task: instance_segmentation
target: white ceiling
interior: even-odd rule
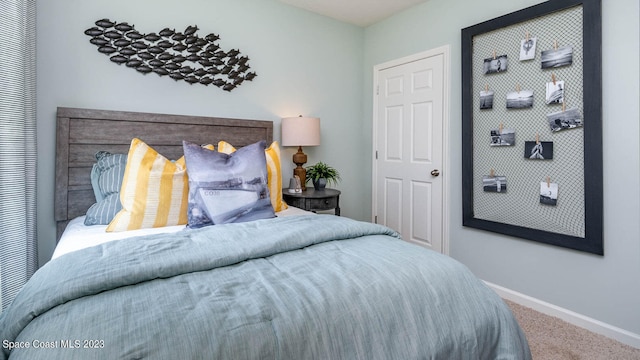
[[[429,0],[279,0],[282,2],[316,13],[330,17],[341,21],[365,27],[410,7],[414,5],[428,1]]]

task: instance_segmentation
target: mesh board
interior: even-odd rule
[[[545,104],[546,83],[552,82],[552,73],[558,81],[565,81],[564,101],[567,110],[574,108],[578,109],[584,126],[589,126],[589,116],[583,112],[583,41],[582,36],[583,16],[582,5],[475,36],[473,40],[473,167],[473,209],[475,218],[584,238],[585,234],[584,173],[584,144],[582,127],[552,132],[546,115],[562,110],[562,104]],[[541,69],[541,51],[553,49],[556,40],[559,48],[566,46],[573,46],[573,61],[571,65],[555,68]],[[537,133],[541,142],[553,141],[553,160],[525,160],[525,141],[535,141]],[[533,90],[533,107],[520,109],[506,109],[506,94],[515,91],[518,84],[522,90]],[[540,184],[548,177],[559,186],[557,205],[552,206],[540,204]],[[501,125],[506,129],[515,129],[515,146],[492,147],[490,133]],[[489,175],[492,168],[496,176],[507,176],[507,191],[503,193],[484,192],[482,180],[483,175]],[[493,57],[494,51],[497,56],[508,55],[508,70],[489,74],[484,74],[484,59]],[[537,39],[535,59],[520,62],[520,42],[528,33]],[[480,92],[487,88],[494,92],[493,109],[480,109]]]

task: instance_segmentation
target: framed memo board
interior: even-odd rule
[[[552,0],[462,29],[463,226],[470,227],[604,256],[603,242],[602,127],[601,0]]]

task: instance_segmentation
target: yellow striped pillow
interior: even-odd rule
[[[107,227],[106,231],[111,232],[186,224],[187,220],[188,194],[188,178],[184,156],[174,162],[169,160],[139,139],[134,138],[131,143],[120,194],[120,198],[123,209],[119,211]],[[213,150],[213,146],[209,144],[206,148]]]
[[[276,212],[284,210],[288,208],[287,204],[282,199],[282,178],[280,149],[277,141],[274,141],[269,147],[265,149],[265,154],[267,166],[268,184],[271,202],[273,208]],[[222,153],[229,154],[236,151],[235,147],[224,141],[220,141],[218,144],[218,151]]]

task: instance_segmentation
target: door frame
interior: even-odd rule
[[[450,87],[450,45],[445,45],[433,49],[396,59],[373,66],[373,88],[372,92],[373,100],[372,135],[372,198],[371,221],[375,222],[376,211],[377,207],[377,193],[378,187],[377,180],[377,164],[376,160],[377,142],[377,128],[376,123],[378,119],[378,102],[379,74],[382,70],[416,61],[438,55],[443,55],[443,117],[442,121],[443,137],[442,148],[443,160],[441,172],[443,189],[442,200],[442,253],[449,256],[449,171],[450,167],[449,146],[449,119]]]

